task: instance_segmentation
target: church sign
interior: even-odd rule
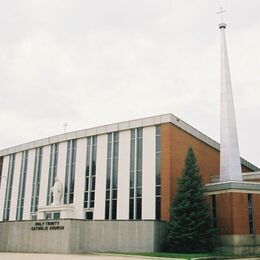
[[[32,231],[41,231],[52,230],[50,231],[55,230],[64,230],[65,228],[62,224],[61,226],[59,221],[38,221],[36,222],[35,222],[33,226],[31,228]]]

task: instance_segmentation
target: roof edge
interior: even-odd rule
[[[89,136],[105,134],[116,131],[121,131],[128,130],[139,127],[144,127],[166,123],[171,123],[187,132],[193,136],[217,150],[220,150],[220,144],[211,138],[204,134],[176,116],[170,113],[165,114],[137,119],[99,126],[91,128],[78,130],[45,138],[22,144],[0,150],[0,156],[5,156],[9,154],[16,153],[26,150],[33,149],[37,147],[50,145],[54,143],[67,141],[67,140],[84,138]],[[260,169],[246,160],[241,157],[241,163],[245,166],[254,171],[260,171]]]

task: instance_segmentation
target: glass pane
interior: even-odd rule
[[[160,173],[158,174],[156,174],[156,185],[161,185],[161,182]]]
[[[89,178],[86,178],[85,185],[85,191],[88,191],[89,182]]]
[[[31,215],[31,220],[37,220],[37,215]]]
[[[97,147],[95,146],[93,146],[92,153],[92,160],[95,161],[96,161],[97,155]]]
[[[68,192],[68,188],[66,182],[65,185],[64,192],[67,193]]]
[[[142,199],[140,198],[139,197],[136,201],[137,205],[136,206],[136,219],[141,219],[142,217]]]
[[[45,219],[51,219],[51,213],[45,213]]]
[[[108,153],[107,157],[110,158],[111,158],[112,154],[111,155],[112,151],[112,144],[110,143],[108,143]]]
[[[253,220],[253,209],[251,208],[249,208],[249,220]]]
[[[117,200],[113,200],[112,203],[112,219],[116,219],[117,209]]]
[[[113,164],[114,172],[117,172],[118,168],[118,158],[114,158],[113,160]]]
[[[95,136],[93,136],[93,145],[97,145],[97,137]]]
[[[73,193],[69,195],[69,203],[72,204],[73,203],[73,199],[74,195]]]
[[[251,235],[254,234],[254,229],[253,222],[250,221],[249,224],[249,230]]]
[[[119,145],[119,143],[117,142],[115,143],[114,144],[114,157],[118,157]]]
[[[94,192],[95,188],[95,177],[92,177],[92,189]]]
[[[117,188],[117,181],[118,177],[117,170],[117,166],[118,165],[114,166],[113,175],[113,189]]]
[[[105,219],[109,219],[109,204],[110,204],[108,200],[107,200],[105,204]]]
[[[160,151],[160,137],[156,137],[156,150],[157,152]]]
[[[53,219],[59,219],[60,217],[60,213],[59,212],[55,212],[54,214],[53,212]]]
[[[70,188],[70,192],[73,193],[74,191],[74,179],[71,179]]]
[[[143,133],[142,128],[138,128],[137,131],[137,136],[138,138],[142,138],[142,131]]]
[[[113,192],[113,199],[116,199],[117,197],[117,190],[113,190],[112,194]]]
[[[67,156],[66,161],[67,166],[68,165],[70,160],[70,156],[69,143],[71,142],[68,142]]]
[[[112,133],[109,133],[108,136],[108,143],[111,143],[112,141]]]
[[[137,197],[141,197],[142,195],[142,188],[137,188],[136,191],[136,195]]]
[[[118,142],[119,140],[119,134],[120,133],[116,132],[114,134],[114,142]]]
[[[161,193],[161,188],[162,187],[158,186],[156,188],[156,195],[160,195]]]
[[[156,135],[160,135],[161,130],[160,127],[161,126],[156,126]]]
[[[137,187],[141,187],[142,185],[142,171],[138,171],[137,174]]]
[[[134,188],[131,188],[130,191],[130,197],[132,197],[133,199],[134,195]]]
[[[251,207],[252,207],[252,194],[248,194],[248,206]]]
[[[94,161],[92,161],[92,175],[95,175],[96,173],[96,162]]]
[[[158,197],[156,199],[156,219],[159,220],[161,219],[161,199],[162,198]]]
[[[95,192],[91,192],[91,200],[93,201],[95,197]]]
[[[142,168],[142,142],[139,140],[137,144],[137,170],[141,170]]]
[[[131,129],[131,139],[135,139],[135,129]]]
[[[135,146],[134,142],[131,142],[131,147],[130,162],[130,171],[134,171],[135,163]]]
[[[134,187],[134,172],[130,172],[130,187]]]
[[[110,187],[110,165],[108,165],[107,168],[107,175],[106,184],[106,188],[109,189]]]
[[[134,217],[134,209],[133,211],[134,205],[134,200],[132,199],[130,199],[129,204],[129,219],[133,219]]]
[[[85,215],[85,219],[88,220],[92,220],[93,218],[93,212],[86,212]]]

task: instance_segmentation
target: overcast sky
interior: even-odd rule
[[[68,131],[82,129],[127,120],[166,113],[172,113],[219,142],[220,102],[220,32],[217,25],[221,19],[216,13],[221,5],[228,10],[223,17],[228,24],[226,32],[231,71],[241,156],[260,166],[260,42],[260,0],[241,1],[233,0],[64,0],[0,0],[0,149],[58,134],[63,133],[63,123],[68,122]]]

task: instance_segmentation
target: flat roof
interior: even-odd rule
[[[217,150],[220,150],[220,144],[177,117],[170,113],[161,115],[142,118],[140,119],[125,121],[117,123],[100,126],[97,127],[80,130],[70,132],[53,136],[30,142],[23,144],[0,150],[0,156],[5,156],[9,154],[16,153],[26,150],[37,148],[37,147],[50,145],[54,143],[67,141],[67,140],[83,138],[95,135],[99,135],[117,131],[129,130],[134,128],[151,126],[166,123],[171,123],[187,132],[193,136]],[[246,160],[241,157],[241,163],[253,171],[260,171],[260,169]]]
[[[239,181],[227,181],[229,182],[214,183],[206,184],[206,191],[207,195],[223,193],[226,193],[227,191],[232,192],[253,193],[260,193],[260,184],[259,182]]]

